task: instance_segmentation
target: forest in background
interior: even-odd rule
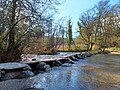
[[[63,50],[68,51],[73,50],[77,51],[84,50],[90,51],[95,49],[96,50],[100,50],[105,51],[106,48],[115,47],[120,48],[120,4],[118,3],[111,5],[109,4],[110,0],[102,0],[96,5],[94,7],[83,12],[80,16],[77,23],[78,27],[76,27],[77,29],[77,33],[79,33],[79,37],[73,38],[73,34],[72,21],[71,19],[61,18],[57,20],[55,20],[55,15],[58,11],[57,6],[62,4],[65,0],[1,0],[0,3],[0,61],[2,62],[13,61],[17,61],[21,60],[21,54],[26,53],[32,53],[36,54],[47,53],[55,53],[55,51],[59,50]]]

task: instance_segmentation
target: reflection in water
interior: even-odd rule
[[[91,57],[86,60],[81,60],[77,62],[70,67],[56,67],[52,68],[52,70],[48,72],[39,74],[36,76],[32,78],[34,85],[34,87],[40,88],[44,88],[46,90],[120,90],[120,55],[96,55]]]

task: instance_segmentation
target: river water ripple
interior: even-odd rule
[[[33,86],[37,88],[44,88],[46,90],[120,90],[120,55],[114,55],[110,54],[106,55],[100,54],[102,55],[96,55],[89,58],[83,59],[80,60],[76,62],[77,63],[72,65],[72,66],[65,67],[59,66],[61,67],[55,67],[50,71],[45,73],[41,73],[36,76],[32,78],[31,79],[34,84]]]

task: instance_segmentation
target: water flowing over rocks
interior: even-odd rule
[[[34,73],[32,71],[28,70],[22,72],[29,77],[34,76]]]
[[[30,53],[29,57],[24,55],[22,55],[23,59],[22,62],[18,63],[14,62],[15,63],[1,63],[0,66],[0,79],[3,80],[11,79],[16,78],[21,78],[30,77],[35,75],[39,73],[41,72],[39,71],[48,71],[52,69],[50,68],[57,66],[61,66],[62,64],[62,67],[69,67],[73,64],[80,59],[84,59],[85,57],[89,57],[93,55],[94,54],[92,54],[88,52],[80,52],[76,53],[71,53],[63,55],[39,55],[40,57],[35,56],[37,55],[31,55]]]
[[[74,60],[73,62],[70,58],[67,58],[66,63],[74,64]]]
[[[61,65],[63,66],[61,67],[71,67],[73,65],[69,63],[65,63]]]
[[[1,72],[0,71],[0,80],[2,76]]]

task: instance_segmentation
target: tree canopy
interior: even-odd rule
[[[54,14],[57,12],[56,6],[62,3],[62,0],[1,0],[0,3],[0,53],[0,59],[7,60],[14,60],[12,61],[19,59],[22,52],[23,48],[27,46],[31,38],[32,39],[35,35],[35,34],[39,36],[44,34],[44,30],[48,28],[50,28],[50,26],[49,26]],[[39,27],[39,29],[36,28]]]

